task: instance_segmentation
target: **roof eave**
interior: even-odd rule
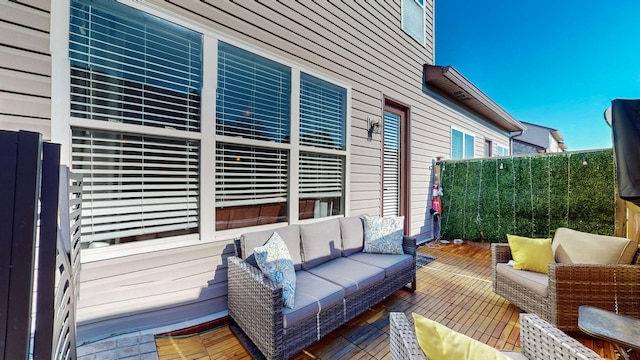
[[[424,78],[425,84],[433,86],[456,99],[465,107],[480,114],[498,126],[510,132],[522,131],[526,130],[526,126],[514,118],[456,70],[451,66],[439,66],[424,64]]]

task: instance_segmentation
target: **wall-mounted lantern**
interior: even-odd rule
[[[380,119],[376,119],[370,116],[367,118],[368,130],[368,138],[371,139],[373,134],[380,134],[381,132],[382,127],[382,123]]]

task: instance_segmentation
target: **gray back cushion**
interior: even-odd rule
[[[341,218],[339,219],[341,230],[343,246],[342,255],[347,256],[362,251],[363,247],[364,237],[363,223],[360,217],[353,216],[351,217]]]
[[[307,270],[325,262],[341,256],[342,252],[342,243],[339,219],[331,219],[316,223],[300,225],[300,230],[303,258],[304,258],[303,269]]]
[[[300,239],[300,230],[298,225],[292,225],[272,230],[268,230],[246,233],[242,235],[240,239],[242,255],[243,259],[253,266],[258,267],[253,252],[255,248],[264,245],[269,239],[274,232],[277,232],[284,241],[287,246],[289,252],[294,264],[295,271],[301,270],[302,266]]]

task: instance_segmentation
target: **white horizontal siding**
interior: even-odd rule
[[[28,130],[42,133],[45,140],[50,139],[51,93],[51,71],[49,51],[49,33],[50,23],[49,4],[45,1],[0,1],[0,58],[2,62],[0,73],[0,117],[0,129],[9,130]]]
[[[381,135],[374,135],[371,141],[367,140],[367,120],[368,116],[381,117],[383,94],[411,106],[411,216],[409,233],[425,238],[431,236],[431,220],[428,211],[432,159],[438,156],[449,157],[450,125],[502,142],[506,137],[498,131],[488,129],[471,114],[454,106],[449,101],[422,92],[422,65],[434,61],[433,1],[426,0],[427,14],[426,47],[421,46],[400,28],[400,0],[378,0],[375,4],[364,2],[232,2],[212,0],[180,2],[180,7],[163,0],[146,0],[151,4],[220,33],[350,85],[352,89],[351,128],[350,215],[381,213]],[[78,314],[80,340],[95,338],[116,332],[135,331],[179,322],[226,310],[226,257],[232,253],[230,242],[212,243],[91,262],[83,264],[81,298]],[[50,138],[49,120],[51,112],[50,92],[49,23],[50,1],[21,0],[17,2],[0,1],[0,54],[4,63],[0,78],[0,128],[14,130],[22,125],[29,130],[40,131]],[[477,137],[475,154],[481,154],[483,138]]]

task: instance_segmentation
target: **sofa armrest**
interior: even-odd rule
[[[389,314],[390,324],[390,358],[393,360],[402,360],[406,359],[413,360],[428,360],[419,345],[413,328],[410,324],[405,314],[401,312],[392,312]]]
[[[492,268],[498,263],[506,263],[512,259],[511,252],[509,245],[505,243],[491,243],[492,261]]]
[[[563,332],[534,314],[523,314],[520,314],[520,333],[521,353],[528,359],[533,360],[566,359],[603,360],[599,355]]]
[[[265,277],[261,271],[243,260],[235,256],[229,256],[228,261],[228,310],[231,317],[262,352],[264,354],[278,354],[282,352],[283,328],[283,298],[282,289],[277,287],[271,280]]]
[[[415,259],[416,255],[416,238],[412,236],[403,236],[403,242],[402,244],[404,253],[407,254],[412,255]]]
[[[579,305],[590,305],[611,311],[616,311],[616,302],[619,313],[640,318],[640,304],[637,300],[640,296],[640,265],[606,265],[584,264],[549,264],[549,292],[550,320],[555,322],[560,329],[567,330],[577,330],[578,309]]]

